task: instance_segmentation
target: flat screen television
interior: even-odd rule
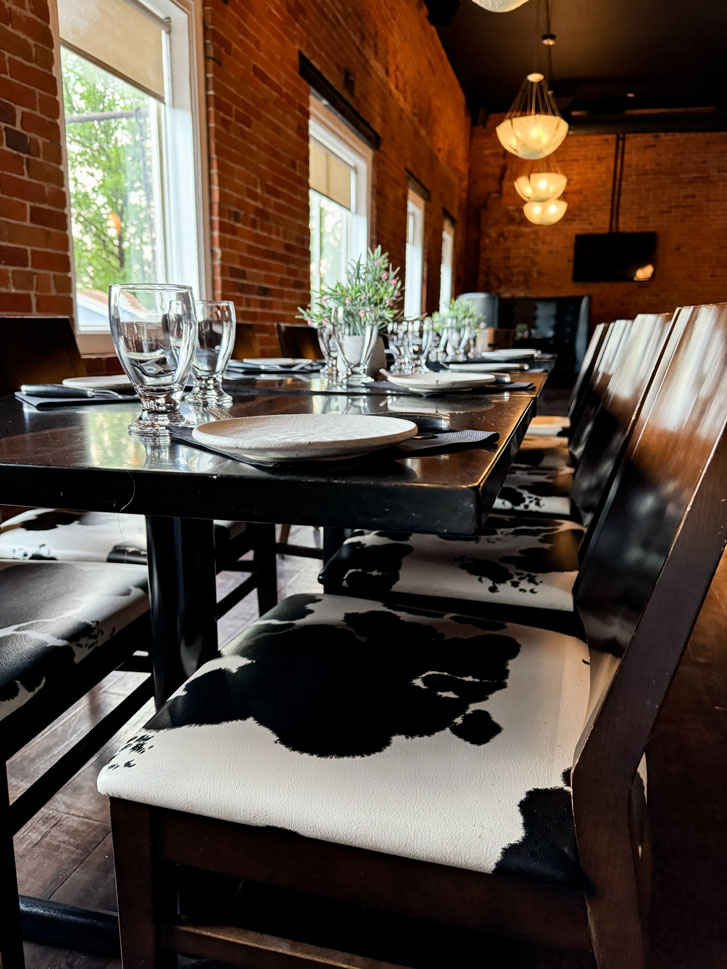
[[[580,282],[643,281],[653,277],[656,242],[656,232],[638,232],[626,233],[617,232],[601,234],[584,234],[576,235],[575,240],[573,270],[573,281]]]

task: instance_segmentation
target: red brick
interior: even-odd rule
[[[70,273],[70,259],[67,253],[59,252],[51,252],[43,250],[33,250],[31,254],[31,264],[33,268],[58,272]]]
[[[13,266],[27,266],[29,260],[28,249],[17,247],[12,246],[0,245],[0,265]]]
[[[24,131],[30,133],[35,134],[50,141],[54,141],[60,143],[61,132],[58,122],[24,110],[21,117],[21,126]]]
[[[61,111],[60,102],[57,96],[48,95],[39,91],[38,96],[38,109],[39,113],[46,117],[59,120]]]
[[[30,313],[32,310],[32,297],[30,293],[4,292],[0,291],[0,312],[11,313]]]
[[[15,199],[3,198],[0,201],[0,209],[5,219],[20,223],[28,222],[28,207],[27,203]]]
[[[26,169],[28,177],[46,184],[61,187],[66,183],[62,169],[55,165],[33,158],[26,159]]]
[[[6,149],[0,148],[0,172],[8,172],[23,175],[25,168],[24,159],[15,152]]]
[[[60,211],[56,209],[50,209],[31,205],[30,210],[30,222],[34,224],[62,230],[67,229],[67,216],[65,211]]]
[[[31,150],[31,143],[26,133],[5,125],[4,130],[4,138],[7,149],[24,154],[29,154]]]
[[[34,17],[28,16],[16,9],[12,10],[11,20],[14,30],[33,41],[46,47],[52,49],[54,44],[52,34],[49,26],[47,22],[44,23]]]
[[[34,109],[37,104],[37,94],[33,87],[28,86],[10,78],[5,78],[2,83],[3,98],[19,106]]]
[[[24,199],[33,202],[39,202],[45,200],[45,190],[42,184],[24,179],[18,178],[13,175],[0,173],[0,194],[6,195],[12,198]]]
[[[33,56],[33,46],[31,42],[20,33],[9,26],[0,25],[0,44],[4,52],[8,54],[13,55],[27,61],[31,61]]]
[[[11,273],[7,270],[0,270],[0,292],[4,289],[9,289],[11,282]]]
[[[32,292],[35,280],[35,275],[33,272],[26,270],[15,270],[12,274],[12,285],[15,290],[27,291]]]
[[[0,122],[9,125],[14,126],[16,122],[16,113],[15,106],[10,102],[0,99]]]
[[[37,313],[43,313],[73,316],[73,301],[70,296],[48,295],[38,295],[35,301]]]

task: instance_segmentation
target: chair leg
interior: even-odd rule
[[[287,545],[289,542],[291,528],[291,524],[281,524],[280,536],[278,544],[283,545]]]
[[[23,969],[24,965],[23,945],[22,941],[17,880],[13,842],[13,833],[10,822],[9,809],[9,797],[6,767],[4,762],[0,774],[0,969]]]
[[[255,529],[255,535],[253,547],[253,562],[256,576],[258,605],[260,616],[274,608],[278,601],[277,578],[277,562],[275,538],[275,525],[262,524],[247,526]]]
[[[162,948],[160,938],[160,922],[162,913],[163,887],[155,857],[156,849],[153,840],[153,821],[152,810],[144,805],[112,798],[110,806],[117,889],[121,948],[123,969],[173,969],[177,964],[176,955]]]

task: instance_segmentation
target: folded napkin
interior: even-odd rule
[[[305,365],[300,365],[296,367],[281,367],[267,366],[255,364],[247,364],[241,361],[231,360],[227,367],[227,372],[236,375],[261,375],[270,374],[278,376],[284,375],[291,376],[299,374],[314,373],[320,371],[323,366],[323,361],[311,361]]]
[[[96,406],[102,405],[138,403],[138,397],[131,394],[119,397],[41,397],[24,394],[20,392],[15,392],[15,398],[39,410],[91,405]]]
[[[420,431],[419,435],[395,445],[352,458],[343,456],[338,464],[356,463],[445,454],[479,448],[497,442],[499,433],[469,429],[452,431],[429,430],[431,418],[426,415],[406,415],[406,419],[415,421]],[[249,465],[267,469],[295,471],[302,467],[309,468],[313,466],[318,468],[330,466],[334,461],[329,457],[324,461],[307,461],[262,463],[241,457],[236,451],[203,445],[193,438],[193,428],[175,427],[169,429],[173,440]]]

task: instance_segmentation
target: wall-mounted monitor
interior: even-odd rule
[[[596,282],[645,281],[653,277],[655,265],[656,232],[640,232],[626,233],[616,232],[601,234],[576,234],[575,241],[573,271],[573,280],[577,282]]]

